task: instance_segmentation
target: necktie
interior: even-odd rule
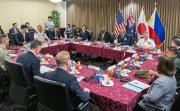
[[[23,38],[25,42],[25,33],[23,33]]]

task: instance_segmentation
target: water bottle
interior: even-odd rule
[[[110,42],[108,42],[107,46],[110,47]]]
[[[147,59],[148,58],[148,54],[146,53],[145,52],[144,58]]]
[[[86,39],[85,42],[86,44],[88,41],[88,39]]]
[[[99,75],[100,74],[96,74],[95,79],[96,77],[96,83],[99,83],[100,82]]]
[[[133,65],[135,65],[135,60],[133,58],[131,61],[131,65],[135,66]]]
[[[156,46],[154,49],[155,54],[156,53],[157,53],[158,50]]]
[[[99,82],[103,81],[102,80],[102,77],[103,71],[101,67],[100,66],[99,77]]]

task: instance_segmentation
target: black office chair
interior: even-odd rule
[[[38,99],[38,111],[82,111],[88,104],[88,102],[84,104],[82,103],[77,107],[79,108],[74,109],[71,104],[69,97],[69,94],[65,84],[49,80],[43,78],[38,76],[34,76],[34,80],[35,88],[37,93]]]
[[[0,103],[4,101],[6,97],[7,95],[8,97],[8,93],[10,81],[8,74],[7,76],[7,71],[4,71],[4,70],[0,68]]]
[[[180,111],[180,104],[179,106],[180,100],[180,92],[175,98],[175,99],[170,109],[170,111]],[[159,106],[146,103],[145,105],[151,108],[155,109],[155,111],[166,111],[166,109],[162,107]]]
[[[32,108],[33,107],[35,107],[36,102],[37,104],[36,95],[35,96],[34,92],[33,88],[28,85],[28,81],[27,76],[23,67],[22,64],[18,63],[10,62],[12,61],[5,60],[5,63],[7,67],[8,74],[10,77],[11,81],[9,91],[9,96],[15,104],[17,104],[13,109],[13,111],[20,110],[25,110],[25,111]]]

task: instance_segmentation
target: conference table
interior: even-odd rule
[[[114,83],[114,86],[110,87],[107,87],[103,86],[99,83],[97,83],[95,79],[92,80],[88,82],[82,81],[79,82],[81,87],[90,89],[91,94],[90,92],[92,98],[97,102],[104,111],[133,111],[133,109],[138,101],[140,100],[142,96],[146,91],[146,90],[143,91],[139,93],[128,89],[123,87],[122,85],[126,83],[125,82],[121,82],[120,79],[116,78],[113,77],[112,79]],[[68,50],[74,48],[73,50],[83,51],[82,52],[82,53],[86,51],[86,50],[81,49],[83,46],[87,48],[91,46],[80,44],[79,46],[78,44],[62,43],[62,44],[46,47],[43,48],[42,53],[46,53],[55,54],[55,50],[57,51],[64,50]],[[155,55],[152,60],[148,60],[144,61],[142,65],[141,64],[141,69],[146,70],[152,70],[156,71],[156,65],[158,57],[158,55]],[[140,78],[135,76],[135,71],[136,73],[137,69],[134,69],[128,74],[132,81],[133,80],[138,80],[145,83],[150,84],[154,81],[154,77],[148,78]],[[77,76],[81,76],[86,77],[94,73],[94,70],[89,68],[88,66],[82,65],[82,69],[79,70],[80,74],[75,75]],[[24,52],[21,50],[17,50],[16,52],[12,52],[14,53],[18,56],[11,59],[14,61],[16,61],[17,57]],[[50,63],[45,65],[47,66],[52,65],[56,65],[55,60],[56,59],[52,58],[47,62]],[[109,49],[101,48],[102,54],[101,52],[101,55],[98,51],[97,53],[92,53],[95,54],[101,56],[105,57],[102,53],[107,53],[102,51],[107,50],[111,50]],[[52,68],[54,69],[57,67],[55,66]],[[88,50],[86,53],[89,54]],[[109,56],[108,56],[105,58],[109,58]],[[118,58],[120,57],[116,58],[114,59],[120,59]],[[91,47],[95,47],[97,46],[93,46]],[[19,49],[21,49],[20,46]]]
[[[90,55],[104,58],[109,59],[118,60],[122,60],[128,57],[131,57],[134,53],[132,52],[128,52],[126,47],[122,50],[118,50],[110,46],[107,46],[107,44],[87,42],[59,42],[55,41],[54,43],[49,46],[48,45],[43,47],[41,51],[42,54],[48,54],[46,53],[53,55],[57,54],[58,52],[63,50],[68,51],[74,51],[88,55]]]

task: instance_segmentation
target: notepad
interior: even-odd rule
[[[144,83],[137,80],[133,80],[133,81],[127,83],[122,86],[124,87],[131,90],[138,92],[140,92],[144,90],[145,89],[149,88],[151,86],[149,85]]]
[[[48,67],[44,66],[40,66],[40,70],[41,74],[48,72],[55,70]]]

